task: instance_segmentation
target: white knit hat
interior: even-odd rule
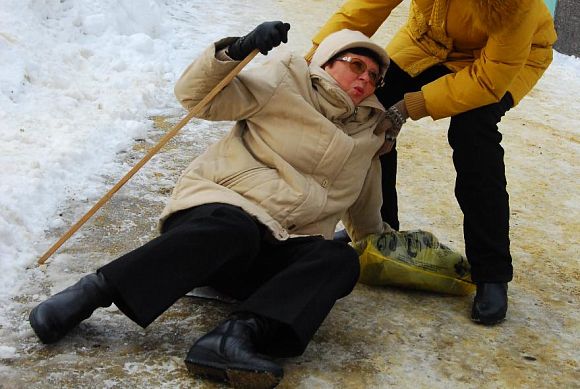
[[[327,36],[319,45],[312,57],[311,65],[322,66],[338,53],[354,48],[364,48],[376,53],[378,58],[382,61],[379,65],[381,76],[384,77],[390,62],[389,58],[385,50],[379,45],[373,42],[365,35],[358,31],[343,29]]]

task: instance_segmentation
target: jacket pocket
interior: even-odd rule
[[[293,175],[291,181],[292,185],[281,177],[277,170],[264,166],[259,166],[240,171],[226,177],[218,181],[218,184],[226,187],[265,209],[271,217],[281,223],[286,217],[291,212],[303,201],[307,191],[307,187],[305,177],[298,175]]]
[[[272,169],[264,166],[258,166],[239,171],[227,176],[222,178],[217,181],[217,184],[233,190],[238,186],[243,185],[244,182],[252,179],[252,177],[256,177]]]
[[[265,209],[268,214],[276,220],[285,228],[291,230],[310,223],[318,218],[326,202],[326,191],[313,178],[299,174],[294,174],[289,177],[282,178],[276,169],[260,166],[238,172],[220,180],[219,184],[232,190]]]
[[[311,177],[305,177],[307,182],[305,187],[306,191],[303,193],[302,200],[289,212],[281,223],[291,231],[299,227],[307,225],[317,220],[325,207],[327,199],[327,190],[323,188]]]

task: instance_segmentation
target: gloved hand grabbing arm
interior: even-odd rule
[[[385,117],[383,120],[378,126],[377,130],[380,132],[384,131],[385,135],[385,140],[382,146],[377,153],[377,155],[382,155],[388,153],[392,150],[402,126],[406,121],[409,116],[407,110],[404,100],[401,100],[387,109]]]
[[[254,49],[258,49],[264,56],[273,48],[287,42],[288,32],[290,28],[290,24],[279,21],[273,21],[271,22],[265,22],[260,24],[250,33],[240,38],[232,44],[231,44],[227,50],[227,55],[234,60],[241,60],[251,53]]]

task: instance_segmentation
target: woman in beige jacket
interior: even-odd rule
[[[338,221],[342,220],[354,238],[384,231],[380,210],[380,165],[376,156],[385,138],[377,129],[385,110],[374,95],[375,87],[380,84],[389,62],[386,52],[359,32],[343,30],[329,36],[321,43],[309,66],[302,56],[285,51],[261,65],[243,72],[219,93],[199,117],[208,120],[231,120],[237,123],[226,136],[193,161],[180,178],[161,217],[161,235],[145,245],[117,259],[36,307],[31,313],[30,322],[37,335],[45,344],[55,342],[99,307],[115,303],[122,312],[144,328],[177,300],[195,287],[209,285],[242,301],[229,318],[194,344],[185,358],[191,372],[231,381],[234,386],[249,381],[256,387],[272,387],[283,377],[283,369],[261,353],[277,356],[300,355],[338,298],[348,295],[358,279],[359,269],[357,254],[349,245],[331,240]],[[286,40],[289,24],[267,21],[243,38],[226,38],[212,45],[187,68],[175,87],[176,96],[187,109],[194,106],[245,57],[256,47],[265,53]]]

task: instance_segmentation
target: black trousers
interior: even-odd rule
[[[472,279],[476,282],[510,282],[513,275],[512,260],[509,247],[509,197],[507,193],[504,160],[504,151],[500,144],[502,137],[497,126],[503,116],[513,105],[513,98],[508,92],[499,102],[474,109],[452,117],[448,133],[448,140],[453,150],[453,160],[456,173],[455,194],[464,216],[464,234],[466,254],[472,268]],[[432,67],[415,77],[411,77],[392,61],[385,78],[385,86],[377,90],[376,94],[385,107],[389,107],[403,98],[406,92],[420,91],[422,86],[449,73],[448,69],[441,65]],[[383,219],[395,229],[399,229],[396,185],[397,155],[395,147],[393,151],[381,157],[383,201],[381,212]]]
[[[318,237],[302,237],[280,242],[273,238],[269,230],[240,208],[224,204],[207,204],[176,213],[165,222],[164,231],[159,237],[98,269],[115,290],[114,301],[118,308],[139,325],[146,327],[177,300],[196,287],[209,285],[242,301],[234,312],[250,312],[273,321],[277,328],[267,352],[279,356],[292,356],[301,354],[337,300],[349,294],[358,280],[359,272],[358,256],[350,246]]]

